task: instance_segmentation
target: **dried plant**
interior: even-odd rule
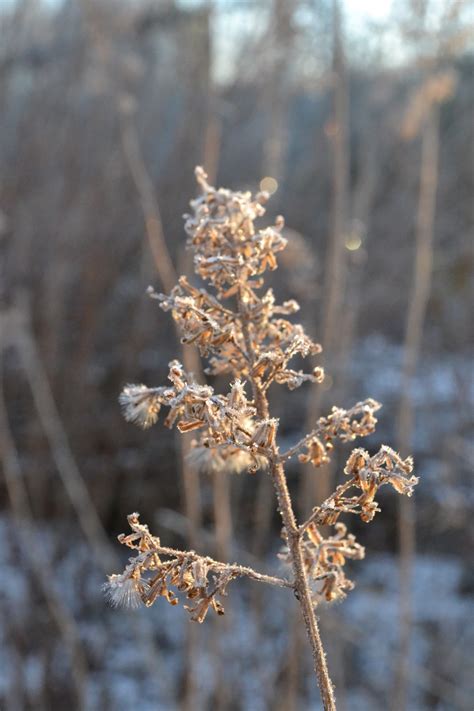
[[[197,469],[258,472],[272,478],[283,523],[282,534],[286,546],[280,555],[293,572],[291,580],[269,577],[248,568],[165,547],[133,513],[128,519],[133,533],[119,536],[120,541],[137,552],[121,575],[111,575],[105,589],[113,605],[151,605],[160,595],[175,605],[178,600],[171,588],[192,602],[186,608],[194,621],[202,622],[211,608],[220,616],[224,611],[221,599],[231,581],[241,576],[292,589],[301,606],[324,708],[335,709],[335,701],[314,609],[320,602],[341,599],[354,585],[343,572],[346,559],[362,559],[364,550],[338,519],[342,514],[354,513],[367,523],[380,509],[374,497],[381,485],[390,484],[399,493],[410,496],[418,479],[411,475],[413,463],[384,446],[373,456],[363,449],[354,449],[344,469],[347,479],[325,501],[315,507],[307,521],[298,526],[288,490],[284,464],[295,455],[317,468],[329,460],[336,440],[347,442],[374,432],[379,404],[370,398],[347,410],[335,407],[327,417],[320,417],[312,431],[287,451],[280,452],[277,439],[279,420],[270,416],[267,393],[273,382],[294,389],[306,382],[321,383],[325,373],[318,366],[309,373],[291,367],[290,362],[296,355],[304,358],[320,353],[322,349],[305,334],[303,328],[284,318],[300,308],[294,300],[277,306],[271,288],[260,295],[265,271],[277,269],[276,254],[285,247],[282,217],[271,227],[256,229],[255,220],[263,215],[268,195],[237,192],[211,187],[202,168],[195,169],[202,194],[191,203],[192,214],[184,217],[189,246],[194,252],[195,272],[215,290],[215,294],[193,286],[183,277],[168,296],[149,291],[173,317],[182,331],[184,344],[196,344],[209,363],[207,374],[229,374],[232,380],[228,394],[216,394],[211,386],[197,383],[177,360],[170,362],[169,386],[150,388],[143,385],[127,385],[119,398],[126,419],[147,429],[157,421],[162,407],[169,408],[164,425],[198,433],[190,458]],[[336,533],[325,538],[319,527],[333,524]]]

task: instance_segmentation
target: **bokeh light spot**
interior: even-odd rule
[[[345,243],[346,248],[350,251],[354,251],[358,250],[361,246],[362,242],[360,236],[352,234],[351,234],[347,236]]]
[[[328,374],[326,374],[324,380],[320,386],[323,391],[329,391],[332,387],[334,382],[332,376]]]
[[[260,182],[260,190],[267,192],[271,194],[275,193],[278,188],[278,182],[275,178],[271,177],[264,177]]]

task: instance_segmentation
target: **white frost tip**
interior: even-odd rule
[[[136,424],[146,429],[156,423],[161,406],[156,392],[148,388],[144,385],[127,385],[123,390],[119,397],[119,402],[122,408],[123,414],[126,420]]]
[[[139,582],[134,579],[129,577],[124,580],[122,575],[112,575],[108,577],[108,582],[104,584],[102,588],[109,603],[114,607],[119,607],[135,609],[142,605],[142,600],[139,588]]]

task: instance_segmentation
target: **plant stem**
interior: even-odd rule
[[[306,573],[301,546],[301,539],[302,533],[297,524],[287,484],[285,471],[282,463],[278,461],[279,455],[277,446],[274,444],[273,457],[269,467],[278,500],[278,507],[285,528],[294,576],[294,590],[303,614],[304,621],[313,656],[314,667],[325,711],[336,711],[336,706],[334,692],[327,666],[326,657],[323,646]],[[268,413],[268,400],[255,380],[252,384],[259,396],[257,402],[261,403],[262,409]]]
[[[277,497],[279,511],[285,528],[294,576],[294,591],[302,611],[305,625],[313,656],[314,667],[323,704],[324,711],[336,711],[336,706],[333,686],[329,676],[326,659],[306,573],[301,545],[301,533],[296,520],[286,479],[285,471],[279,455],[278,447],[274,443],[270,463],[270,471]],[[238,308],[251,374],[254,358],[254,352],[247,313],[240,292],[238,302]],[[250,375],[249,379],[251,384],[258,416],[264,419],[269,417],[269,406],[267,396],[260,380]]]
[[[313,656],[314,666],[325,711],[335,711],[336,707],[332,683],[329,676],[325,654],[320,634],[317,620],[306,574],[301,546],[301,535],[297,525],[287,485],[284,469],[282,463],[274,463],[271,467],[271,473],[278,500],[279,510],[285,527],[295,580],[294,582],[295,592],[302,611],[305,625]]]

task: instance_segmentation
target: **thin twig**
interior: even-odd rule
[[[64,429],[31,329],[25,305],[21,304],[0,315],[0,332],[3,338],[3,347],[12,346],[17,350],[26,373],[41,422],[49,442],[58,473],[78,518],[80,526],[91,549],[95,554],[98,563],[105,572],[119,565],[119,559],[113,550],[70,447],[67,435]],[[143,654],[153,677],[156,676],[160,654],[153,641],[148,626],[140,623],[132,626],[138,641],[143,649]],[[162,676],[162,682],[166,685],[166,681]]]
[[[309,442],[315,437],[319,435],[323,430],[325,428],[317,427],[298,441],[296,444],[284,452],[279,454],[277,458],[279,462],[283,463],[292,457],[306,445]]]
[[[258,582],[265,583],[275,586],[282,587],[294,588],[293,582],[286,579],[260,573],[252,568],[235,563],[231,564],[216,560],[208,556],[202,556],[192,550],[185,551],[164,546],[156,545],[144,554],[142,560],[155,554],[168,556],[179,559],[185,559],[189,561],[200,561],[208,566],[210,570],[217,572],[224,571],[231,573],[233,577],[247,577]]]
[[[119,114],[123,153],[137,192],[142,210],[147,238],[157,272],[164,291],[169,293],[177,282],[178,278],[165,240],[160,210],[153,183],[150,177],[143,158],[135,125],[131,114],[122,110]],[[184,437],[179,448],[181,456],[181,466],[183,481],[184,503],[189,529],[189,540],[193,546],[198,546],[197,533],[200,527],[201,513],[199,479],[190,469],[186,457],[189,451],[189,438]],[[188,372],[193,372],[198,378],[202,371],[200,359],[195,348],[181,347],[182,358]],[[177,339],[180,344],[180,333],[175,325]]]
[[[410,449],[411,435],[414,429],[414,416],[412,402],[412,382],[420,353],[423,328],[431,284],[433,253],[434,225],[438,179],[439,133],[439,105],[433,105],[423,131],[419,202],[418,206],[415,260],[411,294],[406,326],[404,360],[398,419],[398,448],[403,453]],[[403,710],[407,707],[410,666],[410,659],[412,628],[412,572],[416,541],[414,501],[403,497],[399,504],[400,584],[400,644],[396,677],[396,699],[397,709]]]
[[[55,584],[55,574],[39,542],[33,524],[33,519],[18,454],[9,425],[3,393],[3,379],[0,371],[0,449],[7,491],[19,537],[22,543],[22,549],[27,558],[42,591],[50,613],[57,625],[66,647],[70,651],[72,677],[77,697],[79,710],[85,707],[85,683],[87,675],[87,662],[76,621],[64,604],[63,599]],[[3,363],[3,350],[0,342],[0,370]]]
[[[343,484],[338,486],[333,494],[325,500],[325,501],[314,508],[312,513],[305,522],[300,525],[299,530],[301,534],[315,521],[322,510],[327,506],[328,506],[354,485],[356,479],[352,478]],[[358,504],[358,499],[354,499],[354,509]]]
[[[92,550],[95,551],[99,563],[106,571],[118,560],[112,552],[108,537],[99,518],[98,514],[75,460],[49,385],[48,379],[33,337],[27,314],[17,309],[11,315],[14,332],[12,336],[28,379],[38,414],[51,448],[51,452],[61,479],[78,516],[79,521]]]

